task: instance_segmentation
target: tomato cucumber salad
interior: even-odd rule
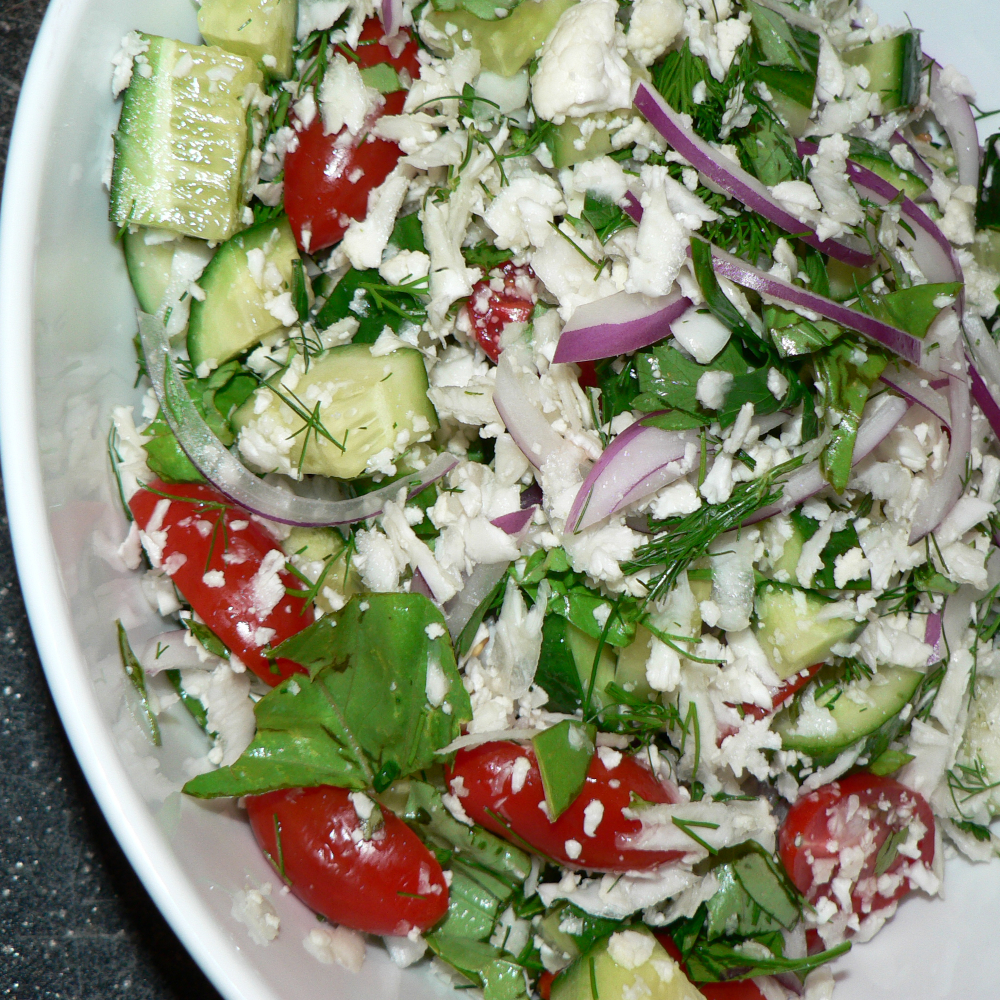
[[[909,893],[939,894],[946,855],[991,858],[1000,799],[1000,514],[1000,348],[1000,136],[978,146],[975,95],[959,69],[939,65],[917,27],[886,25],[855,0],[238,0],[202,0],[199,45],[132,31],[114,59],[112,88],[122,107],[109,174],[110,214],[138,302],[138,405],[115,408],[108,450],[131,528],[117,553],[165,621],[153,638],[116,626],[130,706],[147,739],[160,743],[162,713],[190,714],[209,738],[183,785],[187,800],[236,799],[275,877],[235,893],[233,913],[263,945],[280,934],[283,897],[296,895],[319,919],[302,944],[315,959],[359,969],[368,944],[493,1000],[764,1000],[832,998],[837,956],[873,937]]]

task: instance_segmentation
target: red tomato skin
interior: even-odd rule
[[[619,839],[640,832],[641,822],[622,816],[622,809],[629,806],[631,792],[651,803],[669,803],[677,801],[676,793],[653,776],[635,758],[624,756],[614,770],[608,770],[596,753],[592,759],[584,788],[578,797],[553,824],[538,806],[545,800],[540,772],[532,749],[508,742],[495,742],[459,751],[447,777],[463,779],[462,807],[475,822],[514,842],[523,841],[548,857],[568,867],[610,872],[649,870],[682,857],[679,851],[648,851],[618,846]],[[604,804],[604,815],[592,838],[584,833],[584,809],[595,798]],[[531,762],[522,788],[515,794],[511,788],[513,762],[524,755]],[[581,854],[573,859],[566,853],[565,842],[573,839],[581,845]]]
[[[923,797],[891,778],[878,776],[862,771],[824,786],[799,799],[791,808],[779,832],[778,845],[780,857],[793,882],[812,904],[821,897],[832,897],[830,883],[839,871],[839,853],[842,848],[857,846],[866,830],[871,830],[874,839],[866,845],[866,857],[859,876],[852,888],[851,900],[854,913],[861,918],[900,899],[915,887],[904,877],[893,891],[885,895],[876,891],[874,871],[879,849],[892,831],[901,829],[913,819],[919,819],[926,829],[918,844],[921,862],[930,869],[934,858],[935,827],[931,809]],[[822,884],[814,884],[813,860],[834,862],[830,875]],[[885,873],[892,876],[912,860],[898,854]],[[847,821],[847,814],[852,809],[851,796],[857,796],[858,807]],[[865,818],[865,808],[875,814]]]
[[[515,264],[510,260],[489,272],[495,275],[499,271],[505,286],[502,292],[492,289],[489,274],[474,285],[465,310],[475,339],[489,358],[496,364],[500,353],[500,339],[506,324],[515,322],[528,323],[533,312],[536,298],[535,290],[537,279],[529,266]]]
[[[383,810],[384,827],[368,841],[351,838],[361,825],[346,790],[331,785],[307,788],[285,789],[247,798],[246,804],[251,826],[258,843],[281,875],[281,863],[292,892],[312,909],[332,922],[366,933],[403,936],[415,928],[424,932],[444,917],[448,906],[448,889],[439,862],[404,822],[388,810]],[[276,827],[280,829],[281,851],[279,856]]]
[[[744,714],[755,720],[759,720],[778,711],[782,707],[800,690],[805,687],[824,664],[819,663],[800,671],[791,678],[784,681],[779,687],[772,691],[772,702],[773,706],[771,710],[748,703],[743,704]]]
[[[300,248],[308,252],[315,252],[335,244],[342,238],[352,219],[365,219],[369,192],[380,185],[395,167],[402,152],[396,144],[383,139],[368,140],[364,135],[379,116],[401,114],[407,91],[385,95],[385,102],[356,137],[351,137],[345,131],[325,136],[320,113],[309,126],[298,132],[298,143],[286,153],[284,179],[284,204],[294,236]],[[379,19],[369,18],[360,36],[360,44],[354,54],[361,69],[385,63],[415,79],[419,76],[418,46],[405,31],[407,42],[398,56],[393,56],[388,46],[378,41],[384,33]],[[364,174],[353,184],[348,178],[359,168]],[[303,230],[310,234],[307,243],[303,237]]]
[[[550,1000],[552,984],[555,978],[555,973],[546,970],[539,978],[537,985],[537,990],[542,1000]]]
[[[717,983],[695,983],[696,988],[709,1000],[766,1000],[755,982],[749,980],[734,980]],[[664,931],[653,934],[667,952],[680,966],[682,971],[687,975],[687,968],[682,958],[682,954],[669,933]]]
[[[186,559],[171,575],[172,582],[214,634],[253,672],[271,686],[304,669],[288,659],[268,660],[255,641],[256,629],[265,628],[275,630],[267,645],[274,646],[305,628],[314,619],[310,608],[299,598],[284,596],[264,618],[256,612],[253,581],[265,557],[272,551],[281,551],[279,544],[246,511],[234,506],[213,488],[200,484],[169,484],[156,480],[149,486],[167,497],[182,497],[191,500],[170,499],[160,530],[167,530],[162,560],[178,554]],[[128,502],[139,528],[145,531],[164,497],[142,488]],[[209,587],[203,579],[207,571],[222,571],[226,583],[220,587]],[[302,587],[283,569],[278,574],[283,585],[298,589]],[[221,517],[225,526],[215,529]]]

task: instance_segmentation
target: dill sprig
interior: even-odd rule
[[[649,522],[654,533],[648,544],[637,551],[634,558],[621,566],[626,575],[649,569],[658,570],[645,585],[647,589],[647,601],[657,599],[667,593],[690,564],[706,555],[712,543],[723,533],[737,528],[755,512],[778,501],[782,495],[782,487],[775,480],[801,464],[803,458],[799,457],[776,467],[758,479],[736,485],[728,502],[704,507],[683,517]]]
[[[971,765],[957,763],[947,774],[948,787],[954,804],[962,817],[968,819],[962,807],[970,800],[1000,786],[1000,781],[990,781],[990,776],[981,758],[977,756]]]

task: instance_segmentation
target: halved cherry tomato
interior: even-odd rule
[[[253,834],[273,865],[288,882],[293,893],[316,912],[333,922],[367,933],[402,936],[414,929],[426,931],[445,915],[448,905],[448,889],[438,860],[402,820],[383,808],[384,825],[365,841],[361,836],[361,823],[346,790],[331,785],[275,791],[247,798],[246,803]]]
[[[385,95],[385,102],[371,117],[359,134],[353,137],[345,130],[325,136],[321,114],[302,130],[286,154],[284,169],[284,207],[298,245],[307,252],[314,252],[339,242],[353,219],[364,219],[367,213],[369,192],[381,184],[395,167],[402,152],[395,143],[374,137],[370,132],[371,125],[381,116],[401,114],[406,98],[406,90]],[[354,58],[361,69],[388,63],[398,72],[415,80],[419,75],[418,47],[405,31],[407,42],[396,56],[379,40],[384,34],[379,19],[370,18],[365,23]]]
[[[203,484],[172,484],[156,481],[135,493],[128,504],[140,529],[151,536],[151,544],[162,551],[161,561],[176,587],[204,622],[241,662],[271,686],[303,668],[288,659],[268,660],[263,652],[307,627],[313,620],[310,606],[286,593],[284,588],[302,589],[284,569],[284,554],[275,540],[246,511],[232,505],[221,493]]]
[[[726,982],[710,983],[695,983],[696,988],[709,1000],[765,1000],[764,996],[753,980],[734,980]],[[680,950],[669,933],[663,931],[654,933],[657,939],[671,957],[679,964],[682,971],[687,975],[687,969]]]
[[[537,298],[537,279],[529,266],[516,264],[508,260],[474,285],[466,307],[473,334],[483,350],[492,361],[497,362],[500,352],[500,340],[504,327],[509,323],[526,323],[530,320]]]
[[[632,794],[650,803],[669,803],[677,801],[676,792],[658,780],[634,758],[625,756],[610,770],[596,753],[591,761],[583,790],[569,808],[553,823],[541,809],[545,804],[541,775],[532,749],[508,742],[495,742],[459,751],[448,775],[449,783],[461,778],[461,783],[452,784],[467,814],[477,823],[514,842],[522,842],[568,867],[614,872],[648,870],[682,857],[683,851],[647,851],[625,846],[623,840],[641,831],[641,822],[624,816],[622,810],[629,807]],[[519,790],[513,790],[514,763],[519,758],[528,758],[528,769]],[[604,808],[593,834],[589,836],[586,809],[595,801]]]
[[[552,984],[556,974],[546,970],[539,978],[537,985],[537,991],[543,1000],[550,1000]]]
[[[930,870],[934,857],[934,818],[924,798],[891,778],[859,772],[822,787],[799,799],[788,813],[779,834],[779,854],[794,884],[813,905],[827,899],[843,912],[853,911],[859,918],[893,903],[917,887],[907,871],[910,865],[921,865]],[[918,835],[916,859],[898,852],[881,874],[875,874],[879,852],[887,838],[912,826]]]
[[[771,692],[773,706],[771,710],[745,702],[742,707],[745,715],[755,720],[759,720],[778,711],[782,707],[801,689],[808,683],[824,664],[819,663],[798,672]]]

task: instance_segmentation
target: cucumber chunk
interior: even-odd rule
[[[833,600],[823,595],[786,584],[766,580],[758,589],[756,597],[756,635],[779,679],[786,680],[803,669],[827,659],[831,654],[832,647],[838,643],[853,641],[866,624],[839,618],[822,620],[821,611]]]
[[[300,257],[286,216],[261,223],[234,236],[221,247],[205,270],[200,283],[205,299],[192,305],[187,343],[190,358],[195,367],[208,362],[213,367],[243,353],[268,334],[280,329],[285,325],[281,316],[291,319],[294,314],[290,292],[292,286],[294,263]],[[287,303],[275,301],[287,294]]]
[[[582,706],[586,698],[599,642],[587,635],[561,615],[549,613],[544,620],[542,647],[536,681],[549,695],[548,710],[572,714]],[[605,693],[605,687],[615,679],[615,658],[613,648],[606,643],[602,651],[593,688],[592,705],[600,709],[611,701]]]
[[[149,50],[137,58],[130,85],[126,90],[118,129],[114,136],[115,154],[110,200],[110,218],[115,226],[145,225],[211,241],[225,240],[241,228],[246,193],[247,155],[251,145],[244,95],[251,84],[260,87],[264,80],[260,71],[249,59],[213,46],[190,45],[157,36],[143,35]]]
[[[606,129],[595,129],[588,139],[584,139],[581,124],[587,119],[567,119],[565,122],[552,128],[545,140],[551,150],[554,167],[559,169],[612,152],[611,133]]]
[[[602,941],[578,959],[553,981],[550,1000],[624,1000],[628,997],[642,997],[646,1000],[703,1000],[702,995],[689,981],[679,966],[646,928],[637,926],[618,933]],[[650,956],[643,962],[638,961],[648,950]]]
[[[125,234],[123,241],[127,268],[134,292],[143,311],[155,315],[164,323],[168,336],[179,334],[187,325],[192,302],[191,285],[199,279],[213,254],[206,242],[188,237],[178,237],[164,231],[144,228]]]
[[[295,385],[293,398],[287,389],[278,389],[284,400],[267,387],[260,388],[233,416],[233,425],[239,429],[240,450],[247,461],[259,471],[312,474],[351,479],[380,470],[415,442],[427,440],[438,425],[437,415],[427,396],[427,378],[422,356],[417,350],[403,349],[375,358],[366,344],[336,347],[311,361]],[[301,413],[307,410],[312,420],[308,429]],[[318,421],[312,416],[318,406]],[[292,402],[299,414],[286,404]]]
[[[298,15],[298,0],[203,0],[198,16],[198,27],[206,42],[247,57],[259,64],[266,75],[279,79],[287,79],[291,74],[293,66],[293,51]]]
[[[885,113],[901,107],[913,107],[920,99],[920,79],[923,59],[919,31],[910,30],[894,37],[848,50],[841,55],[842,60],[849,65],[866,67],[870,75],[869,91],[880,94]]]
[[[815,699],[815,706],[825,711],[802,713],[802,700],[797,700],[793,706],[778,713],[772,725],[773,730],[781,735],[783,746],[814,757],[834,754],[868,736],[901,711],[914,694],[923,677],[919,671],[899,666],[883,666],[872,679],[843,686],[824,681],[824,672],[820,672],[812,690],[821,692]]]
[[[497,20],[483,20],[466,10],[430,11],[421,22],[421,35],[431,49],[441,55],[451,56],[456,48],[470,46],[478,49],[481,54],[481,68],[505,77],[513,76],[532,59],[556,24],[559,18],[576,0],[524,0],[507,17]],[[457,31],[449,31],[446,25],[454,25]]]

